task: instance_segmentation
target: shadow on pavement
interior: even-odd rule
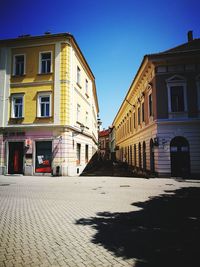
[[[136,267],[170,267],[194,267],[199,266],[200,246],[200,188],[192,187],[188,187],[172,191],[166,191],[166,194],[152,198],[144,202],[133,203],[133,205],[142,209],[125,213],[114,213],[106,212],[98,213],[96,217],[79,219],[76,223],[80,225],[89,225],[94,228],[97,232],[93,237],[92,242],[101,246],[112,252],[116,255],[129,259],[134,258],[136,261]]]

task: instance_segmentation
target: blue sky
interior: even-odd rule
[[[22,34],[40,35],[47,31],[52,33],[69,32],[74,35],[96,78],[96,83],[100,109],[100,117],[103,123],[103,127],[107,128],[112,122],[140,65],[144,55],[149,53],[160,52],[187,41],[187,34],[188,30],[193,30],[194,38],[200,38],[200,17],[199,13],[200,1],[194,0],[153,0],[149,1],[139,0],[66,0],[58,0],[54,1],[50,0],[0,0],[0,39],[12,38]]]

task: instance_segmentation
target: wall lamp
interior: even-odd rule
[[[159,146],[159,138],[157,137],[156,136],[153,140],[154,147],[155,146]]]

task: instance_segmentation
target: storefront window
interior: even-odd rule
[[[38,173],[51,173],[52,168],[51,170],[52,151],[52,142],[50,141],[44,141],[40,142],[36,142],[36,156],[35,171]]]

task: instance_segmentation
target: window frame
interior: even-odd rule
[[[39,92],[37,98],[37,117],[40,118],[50,118],[52,115],[52,93],[50,92]],[[43,97],[49,97],[49,115],[47,116],[41,116],[41,103],[40,99]]]
[[[22,76],[26,74],[26,54],[25,53],[22,53],[18,54],[14,54],[13,57],[13,76]],[[24,69],[22,74],[16,74],[16,57],[19,56],[23,56],[24,58]]]
[[[11,118],[14,119],[20,119],[24,118],[24,94],[12,94],[11,97]],[[14,100],[16,99],[20,99],[18,98],[22,98],[22,116],[18,117],[20,116],[16,117],[15,115],[15,111],[14,106],[15,108]]]
[[[81,86],[81,69],[77,64],[77,70],[76,77],[76,81],[80,88]]]
[[[52,72],[53,67],[52,66],[53,52],[51,51],[40,51],[39,54],[39,66],[38,73],[41,74],[45,74],[43,75],[47,74],[51,74]],[[51,57],[50,61],[51,59],[50,66],[50,72],[42,72],[42,54],[48,54],[46,53],[50,53]]]
[[[76,117],[76,121],[80,123],[81,122],[80,118],[81,110],[81,105],[78,103],[77,102],[76,114],[77,112]]]
[[[153,117],[153,97],[152,90],[150,90],[150,92],[148,94],[148,116],[149,118]],[[150,95],[151,97],[151,109],[150,106]]]
[[[178,76],[176,75],[167,80],[167,84],[168,98],[168,113],[174,114],[178,114],[188,112],[187,96],[187,92],[186,81],[182,76]],[[184,110],[180,111],[172,111],[171,94],[171,88],[174,87],[182,87],[183,89],[183,96]],[[176,78],[177,80],[174,79]]]
[[[87,79],[85,79],[85,93],[87,97],[89,97],[89,93],[88,95],[89,91],[89,83]]]

